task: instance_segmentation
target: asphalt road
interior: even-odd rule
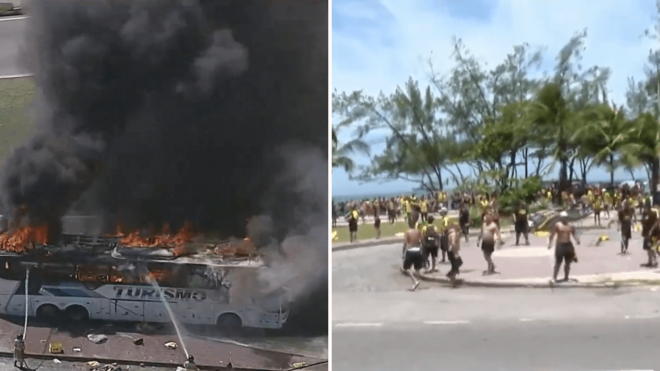
[[[660,325],[660,291],[656,288],[617,289],[507,289],[463,288],[455,290],[423,283],[417,292],[409,292],[410,281],[398,272],[399,259],[391,254],[398,251],[393,245],[333,252],[333,343],[332,370],[423,370],[436,369],[461,371],[498,370],[623,370],[658,369],[660,360],[656,354]]]
[[[24,69],[18,59],[19,49],[23,42],[23,34],[26,22],[24,17],[0,17],[0,76],[17,75],[27,73],[26,69]]]

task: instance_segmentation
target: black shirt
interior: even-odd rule
[[[516,220],[516,224],[521,225],[526,225],[528,222],[528,210],[525,208],[518,208],[515,213]]]
[[[469,223],[470,215],[469,210],[465,209],[462,209],[459,214],[459,221],[461,225],[464,225]]]

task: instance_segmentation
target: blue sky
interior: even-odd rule
[[[554,57],[575,32],[587,28],[586,52],[582,64],[586,67],[596,65],[610,67],[612,71],[609,87],[611,98],[618,104],[624,104],[628,76],[638,79],[643,77],[643,66],[650,49],[660,47],[660,43],[640,37],[645,29],[654,26],[655,0],[371,0],[332,0],[332,87],[340,91],[363,90],[366,94],[377,95],[380,91],[389,94],[411,77],[426,85],[429,73],[426,61],[431,57],[437,71],[446,72],[454,65],[450,58],[452,35],[461,38],[472,54],[492,68],[500,63],[514,46],[526,42],[532,46],[547,47],[542,69],[550,71],[554,65]],[[411,190],[415,185],[401,180],[382,184],[360,184],[351,180],[343,170],[333,169],[332,190],[334,195],[368,194],[374,192],[398,192]],[[601,169],[591,169],[589,179],[608,179],[609,175]],[[359,157],[357,163],[368,164],[368,157]],[[616,173],[617,178],[630,178],[625,172]],[[344,131],[339,139],[346,138],[352,133]],[[643,176],[644,170],[636,171],[636,176]],[[380,152],[377,145],[372,151]]]

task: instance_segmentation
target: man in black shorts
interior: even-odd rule
[[[419,283],[415,276],[425,266],[425,256],[422,250],[422,233],[420,230],[416,229],[414,223],[410,221],[409,224],[409,230],[405,233],[403,249],[403,271],[408,274],[413,282],[412,292],[418,287]],[[415,275],[410,270],[411,266],[415,271]]]
[[[632,223],[636,222],[635,214],[633,209],[631,209],[629,201],[625,200],[622,205],[621,209],[618,211],[617,226],[621,233],[621,253],[626,255],[628,248],[630,238],[631,240],[632,228]]]
[[[423,250],[426,261],[430,256],[431,260],[431,269],[427,272],[433,272],[437,271],[436,266],[436,261],[438,256],[439,244],[440,236],[436,230],[435,226],[433,224],[434,218],[431,214],[427,218],[428,224],[422,228],[423,242]]]
[[[469,210],[464,202],[462,202],[460,207],[459,216],[459,222],[461,234],[463,234],[466,242],[469,242],[469,228],[471,223]]]
[[[496,273],[494,264],[492,260],[492,255],[495,249],[496,241],[501,245],[501,235],[497,223],[494,222],[493,218],[490,214],[486,213],[483,218],[484,222],[477,242],[477,246],[480,246],[487,264],[487,270],[483,272],[484,275]]]
[[[660,221],[660,211],[657,204],[644,211],[642,218],[642,235],[644,238],[643,249],[647,251],[648,257],[648,261],[646,264],[642,264],[643,267],[657,267],[657,258],[655,250],[657,242],[659,241],[660,233],[660,228],[658,224]]]
[[[550,232],[548,240],[548,249],[552,249],[552,243],[555,236],[557,236],[557,239],[555,249],[555,263],[553,273],[553,281],[556,282],[558,273],[562,262],[564,263],[564,271],[565,273],[564,280],[568,282],[571,263],[577,261],[574,247],[571,238],[575,239],[576,242],[579,246],[580,242],[576,234],[574,228],[568,224],[568,216],[567,212],[563,211],[560,214],[560,219],[555,223]]]
[[[516,240],[515,245],[518,246],[521,233],[524,237],[525,241],[525,245],[530,246],[528,232],[529,228],[528,215],[528,211],[527,207],[524,202],[520,202],[513,215],[515,232],[516,236]]]
[[[354,242],[357,241],[358,223],[360,214],[359,213],[355,205],[352,205],[348,217],[348,224],[349,228],[350,242]]]
[[[438,225],[437,230],[439,237],[439,241],[441,253],[441,259],[440,263],[446,263],[446,260],[448,248],[448,244],[447,235],[445,234],[445,230],[449,224],[448,210],[444,207],[439,211],[440,216],[440,220],[438,221]]]

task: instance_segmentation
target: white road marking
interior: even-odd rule
[[[531,322],[536,320],[537,319],[529,318],[520,318],[519,321],[522,322]]]
[[[464,320],[455,320],[453,321],[425,321],[424,324],[431,325],[443,325],[462,324],[468,324],[471,322]]]
[[[628,319],[651,319],[660,318],[660,315],[636,315],[634,316],[626,316],[623,318]]]
[[[383,323],[340,323],[335,325],[335,327],[379,327],[383,325]]]
[[[6,17],[0,17],[0,22],[5,21],[9,21],[20,20],[28,18],[28,16],[10,16]]]
[[[10,75],[0,76],[0,79],[12,79],[28,77],[33,76],[33,74],[20,74],[16,75]]]

